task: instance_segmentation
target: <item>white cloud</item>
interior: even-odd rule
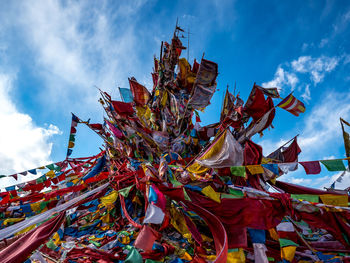
[[[10,94],[11,90],[13,87],[13,76],[0,73],[0,121],[1,125],[0,134],[0,174],[9,174],[35,168],[41,165],[50,163],[50,157],[52,145],[50,138],[56,134],[60,134],[60,130],[55,126],[51,124],[46,127],[40,127],[35,124],[30,116],[27,114],[19,112],[15,104],[11,101]]]
[[[329,39],[327,38],[323,38],[320,43],[319,46],[321,48],[322,48],[328,44],[329,43]]]
[[[301,96],[304,100],[305,101],[309,101],[311,98],[310,85],[306,85],[304,91],[304,92]]]
[[[95,85],[119,98],[119,94],[115,92],[117,85],[122,87],[128,85],[127,77],[136,74],[137,79],[145,79],[145,74],[150,75],[153,53],[150,53],[150,60],[139,60],[140,53],[146,48],[138,37],[142,32],[135,28],[136,23],[135,14],[145,5],[145,0],[121,3],[112,12],[105,2],[92,3],[83,1],[79,2],[71,1],[64,3],[60,1],[38,1],[31,3],[23,3],[19,5],[13,5],[12,9],[8,9],[7,19],[13,23],[6,25],[9,31],[15,28],[23,42],[24,47],[33,59],[32,66],[39,77],[45,81],[45,88],[37,94],[43,106],[52,111],[66,109],[69,104],[69,111],[77,111],[92,114],[100,113],[102,109],[97,102],[99,95]],[[145,62],[149,67],[149,71],[144,71]],[[82,103],[91,107],[81,107]]]
[[[271,81],[261,84],[266,87],[276,87],[280,89],[284,93],[295,90],[298,84],[298,90],[304,90],[302,97],[306,100],[310,100],[311,98],[310,81],[315,86],[323,81],[326,75],[334,70],[342,59],[347,57],[345,56],[333,57],[323,56],[318,57],[304,56],[300,56],[298,59],[287,62],[278,66],[273,78]],[[305,78],[306,76],[310,78],[306,82],[299,79]]]
[[[350,63],[350,55],[349,54],[345,54],[344,57],[343,64],[345,65],[349,63]]]
[[[338,65],[340,58],[336,57],[332,57],[322,56],[317,58],[313,58],[310,56],[301,56],[296,60],[292,61],[291,64],[292,70],[294,70],[294,72],[303,73],[308,73],[311,75],[310,78],[313,82],[315,86],[316,85],[321,82],[322,82],[325,76],[325,74],[330,72],[334,70],[337,65]]]
[[[350,21],[350,10],[347,10],[343,15],[338,17],[336,22],[333,25],[333,35],[336,35],[342,33],[347,28]]]
[[[279,89],[283,89],[284,86],[290,86],[292,89],[293,90],[298,82],[299,82],[299,80],[295,74],[296,73],[286,71],[286,70],[281,67],[281,65],[278,67],[274,76],[274,79],[268,82],[264,83],[263,84],[264,87],[276,87]]]
[[[350,105],[348,102],[350,99],[350,93],[330,92],[322,100],[317,103],[304,120],[304,127],[299,138],[299,144],[303,151],[302,156],[308,160],[312,160],[309,158],[317,156],[320,160],[323,156],[318,155],[330,145],[335,149],[335,144],[339,146],[343,144],[339,118],[342,117],[347,120],[350,119]]]

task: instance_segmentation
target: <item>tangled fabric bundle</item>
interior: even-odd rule
[[[101,104],[107,114],[103,124],[86,122],[73,115],[71,132],[66,160],[34,169],[27,172],[43,174],[36,180],[6,188],[0,195],[0,250],[0,262],[198,262],[348,262],[350,250],[350,210],[348,206],[348,193],[343,191],[323,191],[276,181],[277,177],[297,168],[300,149],[295,138],[287,145],[264,157],[260,146],[251,140],[253,134],[261,133],[271,126],[275,113],[273,99],[280,98],[277,89],[266,89],[255,84],[246,104],[241,98],[226,91],[220,122],[201,127],[198,111],[203,111],[208,105],[216,89],[217,64],[203,58],[200,63],[194,62],[192,67],[185,58],[180,58],[183,46],[177,34],[183,30],[177,26],[171,43],[163,43],[160,59],[154,59],[153,88],[151,93],[133,77],[129,79],[130,89],[119,89],[123,101],[113,101],[109,94],[101,91]],[[85,124],[98,134],[105,142],[104,149],[98,155],[86,158],[71,158],[78,124]],[[278,105],[296,115],[305,110],[303,103],[290,95]],[[342,160],[327,160],[327,169],[343,170]],[[312,172],[319,169],[319,164],[301,164]],[[289,101],[295,101],[296,109],[288,105]]]

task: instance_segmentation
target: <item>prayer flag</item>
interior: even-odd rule
[[[151,203],[149,203],[146,211],[145,216],[143,223],[162,224],[164,217],[165,214],[163,213],[162,209],[156,206]]]
[[[320,162],[326,167],[328,171],[345,171],[346,169],[344,165],[342,160],[340,159],[337,159],[333,160],[321,160]]]
[[[232,175],[241,177],[245,178],[246,176],[245,166],[232,166],[234,167],[230,167],[230,170]]]
[[[319,197],[318,195],[302,194],[291,194],[291,198],[301,200],[310,201],[308,202],[318,203],[319,201]]]
[[[325,195],[320,195],[320,198],[324,204],[330,205],[337,206],[347,207],[348,205],[348,196],[346,195],[341,195],[323,194]]]
[[[246,261],[245,254],[242,248],[239,248],[235,249],[229,249],[227,255],[227,263],[245,263]]]
[[[249,139],[254,135],[257,133],[260,133],[271,125],[275,115],[275,108],[272,108],[266,112],[262,117],[255,122],[251,122],[249,126],[246,129],[243,134],[239,137],[238,141],[241,143],[247,138],[248,139]]]
[[[282,147],[283,162],[287,163],[292,162],[296,162],[298,159],[298,155],[300,154],[301,150],[297,142],[297,137],[295,137],[292,143],[287,147]]]
[[[143,249],[145,251],[151,251],[153,246],[153,244],[157,239],[161,237],[160,233],[159,233],[155,230],[149,226],[145,225],[144,224],[138,235],[135,241],[134,246],[137,248]]]
[[[218,72],[218,65],[213,62],[208,60],[202,59],[201,64],[200,64],[192,93],[189,103],[194,109],[202,109],[209,105],[211,98],[215,92],[216,86],[215,82]]]
[[[346,157],[350,157],[350,137],[349,133],[345,131],[344,126],[345,123],[348,126],[350,126],[350,124],[346,121],[344,119],[340,118],[340,120],[342,128],[344,144],[346,155]],[[348,160],[348,165],[350,168],[350,160]]]
[[[296,246],[285,246],[287,247],[282,247],[281,250],[281,258],[284,260],[287,260],[287,262],[291,262],[293,261],[296,249]],[[284,262],[286,261],[282,261]]]
[[[280,168],[282,172],[286,174],[290,171],[294,171],[297,170],[298,166],[298,162],[293,162],[289,163],[280,163],[278,164],[279,170]]]
[[[289,95],[278,104],[277,106],[286,110],[296,116],[299,116],[300,113],[304,113],[305,112],[305,108],[304,104],[293,96],[292,93]]]
[[[130,78],[132,79],[129,79],[130,89],[132,93],[134,100],[134,102],[138,105],[146,105],[150,97],[150,94],[146,87],[145,87],[137,82],[134,78]]]
[[[262,166],[260,165],[250,165],[246,166],[246,167],[251,174],[253,175],[257,174],[261,174],[264,173],[264,170]]]
[[[278,176],[279,175],[278,164],[273,163],[269,163],[267,164],[262,164],[261,166],[269,170],[274,174]]]
[[[221,201],[220,197],[220,193],[218,193],[209,185],[204,188],[203,188],[201,192],[206,196],[215,201],[216,202],[220,203]]]
[[[220,118],[220,121],[223,121],[228,114],[234,109],[234,104],[235,98],[227,89],[226,91],[223,105]]]
[[[134,110],[131,103],[129,103],[118,101],[111,101],[114,109],[119,115],[130,115],[134,113]]]
[[[248,140],[245,142],[244,153],[244,165],[253,165],[260,164],[262,159],[262,147],[259,145],[250,140]]]
[[[256,87],[261,90],[264,94],[264,95],[269,96],[273,98],[280,98],[280,96],[277,88],[276,87],[270,88],[264,88],[260,86],[255,84]]]
[[[131,249],[130,249],[128,254],[125,260],[123,261],[126,263],[142,263],[143,261],[143,259],[141,255],[136,249],[135,247],[131,247]]]
[[[319,161],[309,161],[307,162],[298,162],[304,167],[306,174],[319,174],[321,171],[321,167]]]
[[[126,88],[122,88],[118,87],[120,95],[120,96],[123,101],[124,102],[128,103],[133,102],[133,98],[131,90]]]
[[[268,263],[269,261],[266,255],[266,253],[267,249],[265,244],[259,243],[253,243],[254,253],[254,262],[257,263]]]
[[[36,175],[37,174],[36,169],[32,169],[27,171],[30,172],[32,174]]]
[[[253,118],[254,122],[256,122],[261,119],[264,115],[272,109],[274,109],[274,105],[272,100],[269,96],[266,100],[263,93],[254,83],[254,85],[247,101],[244,107],[244,112]]]
[[[260,243],[265,244],[266,240],[266,235],[265,230],[261,229],[259,229],[247,228],[249,235],[251,239],[252,243]]]
[[[230,131],[226,130],[209,148],[209,149],[196,160],[196,162],[203,166],[213,168],[221,168],[233,166],[239,166],[243,164],[243,149],[241,145],[236,141]]]

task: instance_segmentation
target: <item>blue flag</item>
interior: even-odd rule
[[[133,102],[133,97],[130,89],[124,88],[120,88],[120,87],[118,88],[120,93],[121,98],[123,101],[124,102],[128,103]]]

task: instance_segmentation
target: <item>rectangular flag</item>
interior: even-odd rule
[[[126,88],[122,88],[118,87],[119,91],[122,101],[128,103],[133,102],[133,98],[131,90]]]
[[[280,96],[277,88],[276,87],[272,88],[264,88],[260,86],[255,84],[255,88],[256,87],[261,90],[264,94],[264,95],[269,96],[273,98],[280,98]]]
[[[198,109],[200,110],[206,107],[210,102],[210,100],[214,93],[216,89],[216,85],[215,81],[218,73],[218,64],[208,60],[202,59],[201,63],[199,67],[195,82],[194,89],[190,98],[189,103],[194,109]]]
[[[286,110],[296,116],[299,116],[299,114],[305,112],[305,108],[304,104],[293,96],[292,93],[289,95],[278,104],[277,106]]]
[[[235,166],[242,166],[244,158],[243,157],[243,149],[241,145],[237,142],[229,130],[226,130],[207,150],[195,161],[203,166],[211,168],[219,168]]]
[[[138,105],[146,105],[150,97],[150,94],[146,87],[145,87],[137,82],[136,80],[132,78],[133,79],[129,79],[130,89],[134,99],[134,102]]]
[[[222,108],[220,119],[220,121],[222,121],[228,116],[231,111],[233,111],[235,105],[234,104],[235,99],[234,95],[229,92],[227,88],[226,92],[223,105]]]

